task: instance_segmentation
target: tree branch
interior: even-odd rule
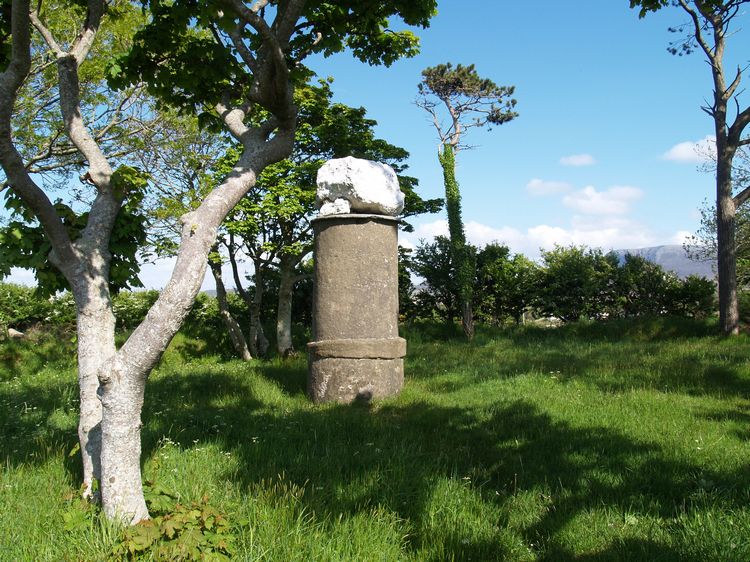
[[[750,186],[743,189],[733,197],[733,202],[734,200],[735,207],[739,207],[745,203],[750,197]]]
[[[87,17],[82,30],[72,45],[69,52],[75,59],[79,66],[86,58],[93,44],[105,10],[105,0],[88,0]]]
[[[713,67],[715,67],[715,61],[714,52],[706,42],[703,36],[699,17],[695,10],[691,8],[686,0],[678,0],[680,5],[689,15],[692,20],[694,28],[694,36],[699,45],[708,57]]]
[[[0,160],[8,182],[12,188],[34,212],[55,247],[59,257],[64,263],[73,264],[78,261],[67,232],[48,197],[31,178],[21,157],[12,140],[12,115],[18,91],[26,78],[31,67],[30,8],[30,0],[13,0],[11,10],[11,19],[12,47],[10,64],[0,76]]]
[[[235,48],[243,61],[253,73],[257,73],[257,61],[251,52],[244,43],[242,36],[242,31],[245,25],[241,24],[229,33],[229,34]]]
[[[39,18],[37,10],[34,10],[29,13],[30,20],[34,27],[40,34],[50,48],[58,58],[64,56],[65,52],[59,45],[50,31]]]

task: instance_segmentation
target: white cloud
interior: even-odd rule
[[[547,250],[556,246],[583,245],[594,248],[601,248],[606,251],[612,249],[633,249],[668,244],[680,244],[688,232],[682,231],[673,234],[655,233],[641,223],[619,216],[603,215],[597,217],[587,216],[574,216],[568,227],[543,224],[531,227],[524,231],[509,226],[495,227],[472,221],[466,223],[466,232],[468,241],[480,247],[492,242],[496,242],[508,245],[513,252],[523,254],[533,259],[539,258],[539,248]],[[416,229],[421,231],[422,235],[413,240],[414,234],[406,234],[410,239],[409,244],[415,246],[420,238],[429,242],[431,238],[423,234],[430,232],[447,235],[447,221],[440,220],[422,225]]]
[[[595,158],[589,154],[574,154],[576,155],[571,155],[560,158],[560,164],[567,166],[577,167],[590,166],[595,164],[596,162]]]
[[[683,245],[691,240],[693,236],[693,233],[689,231],[679,231],[672,237],[671,244],[676,244]]]
[[[33,270],[17,268],[11,268],[9,276],[4,279],[0,279],[4,282],[28,286],[36,286],[36,281]]]
[[[440,219],[432,222],[420,224],[416,227],[414,232],[411,236],[416,238],[417,240],[424,239],[430,239],[439,236],[449,236],[448,221],[444,219]]]
[[[473,221],[469,221],[465,226],[467,240],[473,244],[480,247],[495,242],[512,247],[524,242],[524,234],[514,228],[510,227],[495,228]]]
[[[537,178],[533,178],[526,186],[527,192],[534,196],[539,196],[550,195],[569,192],[572,188],[571,185],[565,182],[555,181],[547,181]]]
[[[662,155],[662,159],[676,162],[698,164],[707,162],[712,160],[716,150],[716,140],[714,136],[709,135],[698,141],[688,141],[680,143],[674,146]]]
[[[598,191],[591,185],[563,197],[563,204],[567,207],[584,214],[605,215],[621,215],[628,212],[632,202],[642,197],[643,193],[640,189],[629,186],[617,186],[611,187],[604,191]]]

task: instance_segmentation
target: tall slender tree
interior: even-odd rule
[[[424,69],[418,88],[417,105],[428,112],[439,137],[438,157],[443,171],[451,248],[464,333],[469,340],[474,336],[474,322],[472,306],[475,271],[475,260],[472,252],[466,241],[461,210],[461,198],[455,170],[455,158],[460,149],[469,148],[464,141],[464,136],[471,127],[489,127],[506,123],[518,116],[514,109],[517,100],[513,99],[514,86],[497,86],[493,81],[479,76],[473,64],[466,66],[448,63]]]
[[[713,120],[716,139],[716,220],[720,324],[723,334],[734,335],[739,332],[739,312],[737,292],[736,261],[736,209],[750,197],[750,186],[745,185],[736,192],[733,186],[733,162],[738,150],[750,144],[750,138],[745,135],[745,130],[750,120],[750,105],[740,99],[743,68],[738,67],[733,75],[725,70],[725,57],[730,37],[742,31],[738,26],[740,18],[745,16],[750,0],[630,0],[630,6],[639,8],[641,18],[648,13],[669,6],[680,9],[688,18],[688,22],[669,29],[682,36],[668,47],[672,54],[688,54],[697,49],[703,52],[711,69],[713,88],[712,101],[702,108]]]

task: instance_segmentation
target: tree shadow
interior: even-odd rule
[[[558,545],[558,535],[577,516],[606,506],[645,517],[674,518],[690,509],[692,500],[706,491],[702,482],[711,481],[723,506],[737,509],[745,503],[733,493],[750,479],[750,470],[727,473],[675,458],[655,443],[639,441],[605,427],[577,426],[553,418],[529,402],[496,400],[488,409],[478,410],[416,402],[387,401],[374,406],[350,405],[302,406],[288,409],[272,407],[255,387],[230,376],[207,372],[187,378],[174,376],[154,381],[148,394],[144,430],[144,459],[156,447],[161,436],[172,433],[174,440],[189,448],[196,441],[213,440],[238,459],[239,467],[224,475],[249,493],[283,476],[284,480],[305,490],[301,498],[305,511],[324,521],[334,521],[342,515],[367,514],[374,506],[387,509],[411,524],[407,548],[416,551],[434,546],[432,505],[440,485],[466,486],[477,501],[507,515],[519,496],[542,494],[548,499],[542,514],[514,531],[517,544],[542,544],[541,560],[633,560],[686,559],[675,547],[637,539],[611,545],[607,550],[582,558]],[[460,526],[440,532],[440,554],[456,560],[512,560],[513,552],[502,538],[507,522],[501,518],[481,534]],[[273,384],[300,392],[305,370],[300,365],[296,372],[275,368],[260,368]],[[169,399],[174,402],[166,416],[157,415]],[[235,396],[231,405],[220,402],[223,396]]]

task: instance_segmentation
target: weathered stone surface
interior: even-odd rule
[[[308,387],[309,394],[315,403],[335,401],[346,403],[357,401],[368,402],[372,400],[397,395],[403,387],[403,359],[369,359],[326,357],[310,361],[310,377]]]
[[[315,281],[313,299],[313,341],[308,344],[309,362],[308,392],[313,402],[369,400],[393,396],[401,390],[403,383],[403,358],[406,352],[406,341],[398,336],[398,272],[397,231],[398,219],[381,215],[350,214],[322,216],[312,221],[315,232]]]
[[[317,180],[318,185],[316,202],[320,210],[320,215],[355,213],[369,213],[396,216],[404,209],[404,195],[400,190],[397,176],[391,167],[385,164],[351,157],[345,158],[328,160],[318,171]]]
[[[319,358],[330,357],[347,358],[388,359],[403,358],[406,353],[406,340],[400,337],[392,339],[343,339],[318,341],[310,343],[308,350],[312,357]]]

